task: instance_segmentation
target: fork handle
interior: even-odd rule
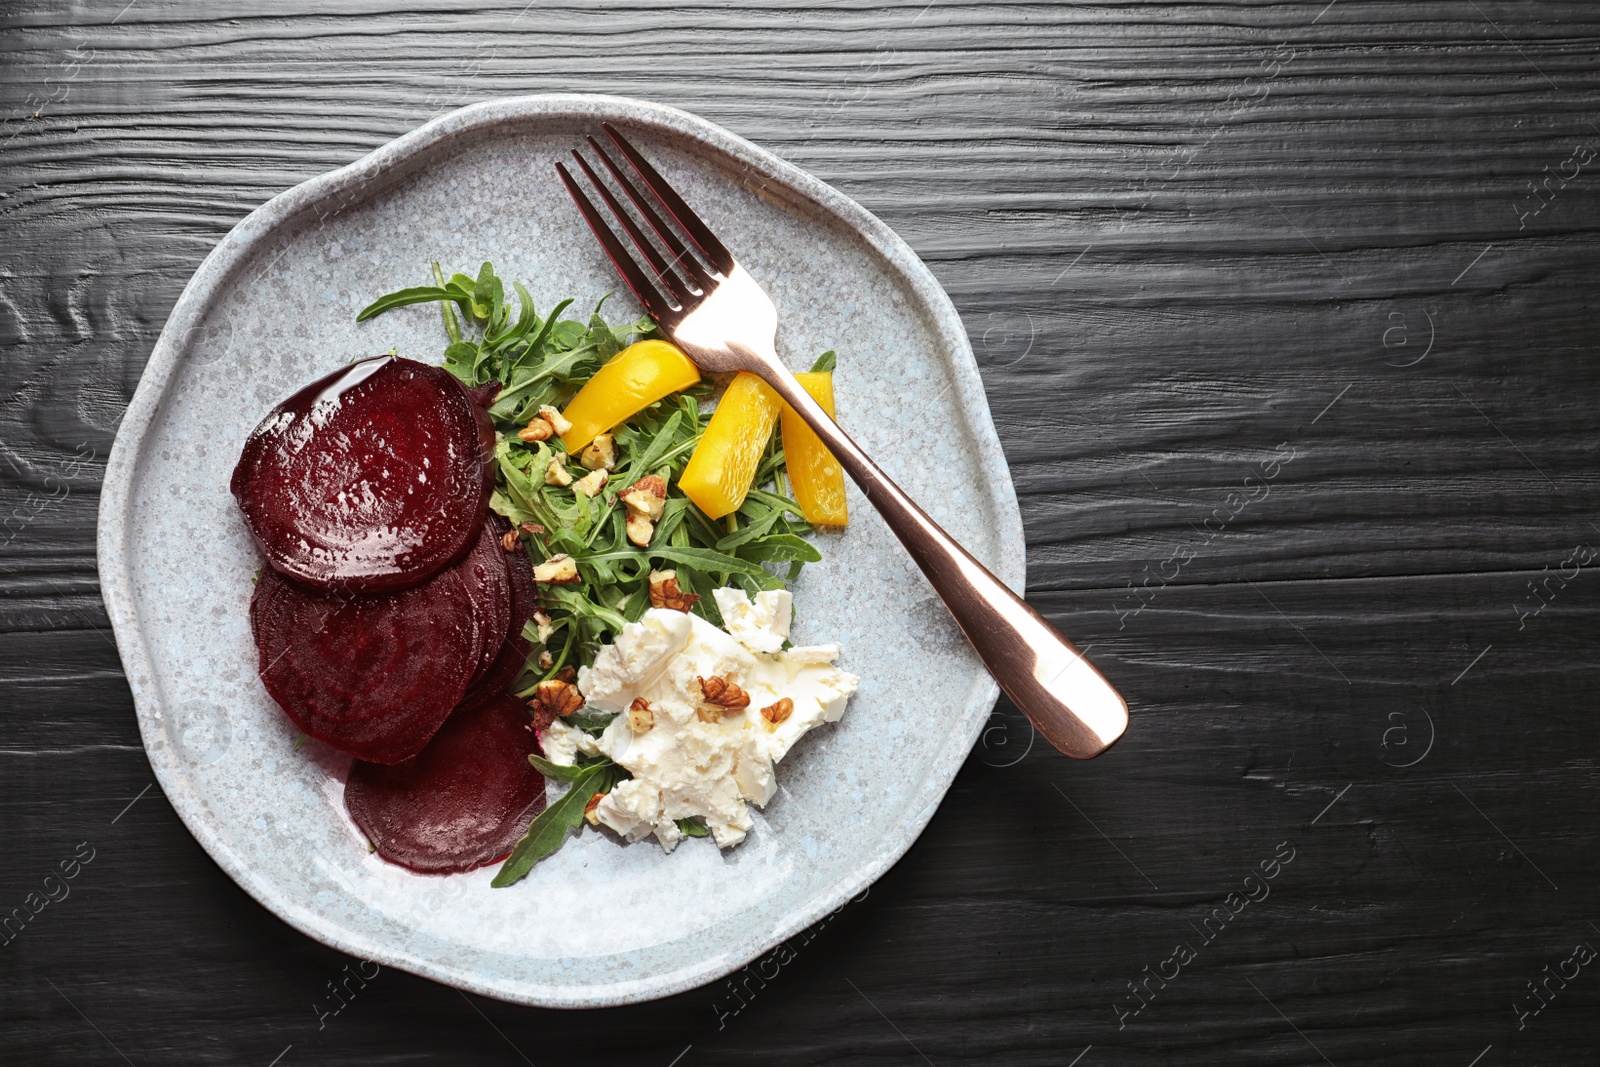
[[[873,504],[913,558],[1001,688],[1053,746],[1072,758],[1090,758],[1101,753],[1120,737],[1127,727],[1128,709],[1122,697],[1081,652],[942,529],[873,462],[782,365],[767,380],[779,395],[803,417]]]

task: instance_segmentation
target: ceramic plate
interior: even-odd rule
[[[110,461],[99,520],[100,576],[150,761],[175,810],[219,865],[256,899],[305,934],[352,954],[507,1001],[558,1007],[614,1006],[686,990],[735,970],[857,895],[902,855],[929,821],[990,711],[998,691],[892,535],[856,493],[847,532],[819,536],[823,560],[794,585],[797,643],[842,641],[842,665],[865,679],[842,721],[811,733],[779,767],[780,788],[744,844],[722,853],[707,839],[686,841],[675,853],[586,830],[512,889],[490,889],[491,868],[452,877],[421,877],[372,857],[343,810],[344,757],[310,743],[296,751],[297,731],[261,687],[246,613],[258,557],[227,488],[244,436],[280,398],[355,357],[387,351],[438,363],[443,347],[436,307],[406,308],[357,326],[354,313],[381,292],[428,281],[430,260],[473,274],[483,259],[529,287],[541,312],[569,295],[584,309],[620,284],[559,183],[553,164],[608,118],[626,131],[768,289],[780,310],[779,353],[796,369],[837,348],[840,421],[916,499],[1006,581],[1021,590],[1024,555],[1019,513],[969,344],[954,308],[924,265],[886,225],[823,183],[721,128],[670,107],[617,98],[552,94],[484,103],[444,116],[341,169],[292,188],[249,215],[206,258],[176,304],[126,414]],[[613,322],[640,313],[623,292],[608,307]],[[583,902],[594,924],[563,915],[562,902]]]

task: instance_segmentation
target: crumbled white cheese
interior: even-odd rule
[[[541,734],[541,744],[545,758],[554,763],[571,766],[575,763],[577,754],[594,755],[598,753],[597,740],[585,732],[556,719]]]
[[[588,743],[634,775],[600,800],[594,812],[598,820],[632,842],[652,834],[670,852],[682,837],[675,820],[700,816],[721,848],[740,843],[753,824],[746,804],[764,805],[776,791],[774,768],[800,736],[819,724],[838,720],[860,679],[832,665],[839,647],[831,644],[777,652],[788,629],[789,594],[752,603],[739,590],[719,590],[714,594],[725,619],[747,618],[746,637],[762,630],[777,642],[754,638],[772,651],[758,652],[694,614],[652,608],[600,652],[593,667],[580,671],[578,684],[592,709],[622,713],[638,697],[649,702],[653,726],[636,733],[627,716],[619,713],[597,740],[557,721],[542,736],[548,760],[570,764]],[[748,693],[750,706],[705,723],[697,713],[703,701],[699,678],[722,677]],[[786,697],[794,704],[788,718],[774,726],[759,711]]]
[[[840,647],[836,644],[827,644],[814,646],[795,646],[785,652],[784,656],[788,661],[799,664],[832,663],[840,653]]]
[[[765,653],[777,652],[789,635],[792,610],[792,595],[786,590],[765,590],[758,592],[753,602],[743,590],[729,587],[715,590],[713,595],[727,632],[752,652]]]
[[[577,683],[589,706],[604,712],[624,712],[641,690],[649,685],[666,665],[688,642],[691,632],[691,616],[682,612],[651,609],[637,622],[626,625],[616,642],[600,649],[593,666],[580,668]]]

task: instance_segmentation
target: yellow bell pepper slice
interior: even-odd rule
[[[575,455],[598,435],[611,429],[645,408],[673,393],[687,388],[701,380],[699,370],[679,348],[663,340],[643,340],[629,346],[602,367],[574,396],[562,414],[572,427],[560,436],[567,452]]]
[[[818,436],[797,412],[785,404],[781,414],[782,434],[787,468],[795,499],[800,505],[807,522],[819,525],[846,525],[848,521],[844,472],[838,461],[823,444]],[[836,416],[832,371],[812,371],[795,375],[800,383],[831,417]]]
[[[737,510],[743,503],[783,406],[780,398],[761,378],[749,372],[740,372],[727,388],[677,484],[692,502],[711,519],[719,519]]]

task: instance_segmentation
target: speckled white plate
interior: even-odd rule
[[[568,295],[583,309],[620,284],[558,182],[553,163],[607,118],[623,127],[765,285],[780,309],[779,352],[798,370],[826,348],[837,348],[840,421],[915,498],[1015,589],[1023,586],[1024,552],[1018,507],[970,348],[955,309],[923,264],[886,225],[820,181],[717,126],[668,107],[620,98],[552,94],[484,103],[439,118],[348,166],[290,189],[251,213],[206,258],[174,307],[122,424],[108,468],[99,521],[99,573],[151,763],[174,808],[220,866],[259,901],[305,934],[352,954],[505,1000],[560,1008],[617,1005],[684,991],[733,971],[838,907],[893,865],[927,824],[989,713],[998,692],[896,540],[857,494],[848,531],[818,537],[824,558],[795,585],[797,642],[842,641],[845,666],[865,679],[841,723],[813,732],[779,768],[780,788],[745,843],[722,854],[707,840],[689,840],[673,854],[587,830],[512,889],[490,889],[491,869],[449,877],[420,877],[372,857],[343,812],[343,758],[312,743],[296,751],[297,731],[260,686],[246,611],[258,558],[227,488],[244,436],[278,399],[353,358],[389,350],[437,363],[444,348],[435,307],[405,308],[358,327],[354,313],[381,292],[427,281],[429,260],[472,273],[484,258],[531,289],[541,312]],[[608,306],[614,322],[638,310],[620,298]]]

